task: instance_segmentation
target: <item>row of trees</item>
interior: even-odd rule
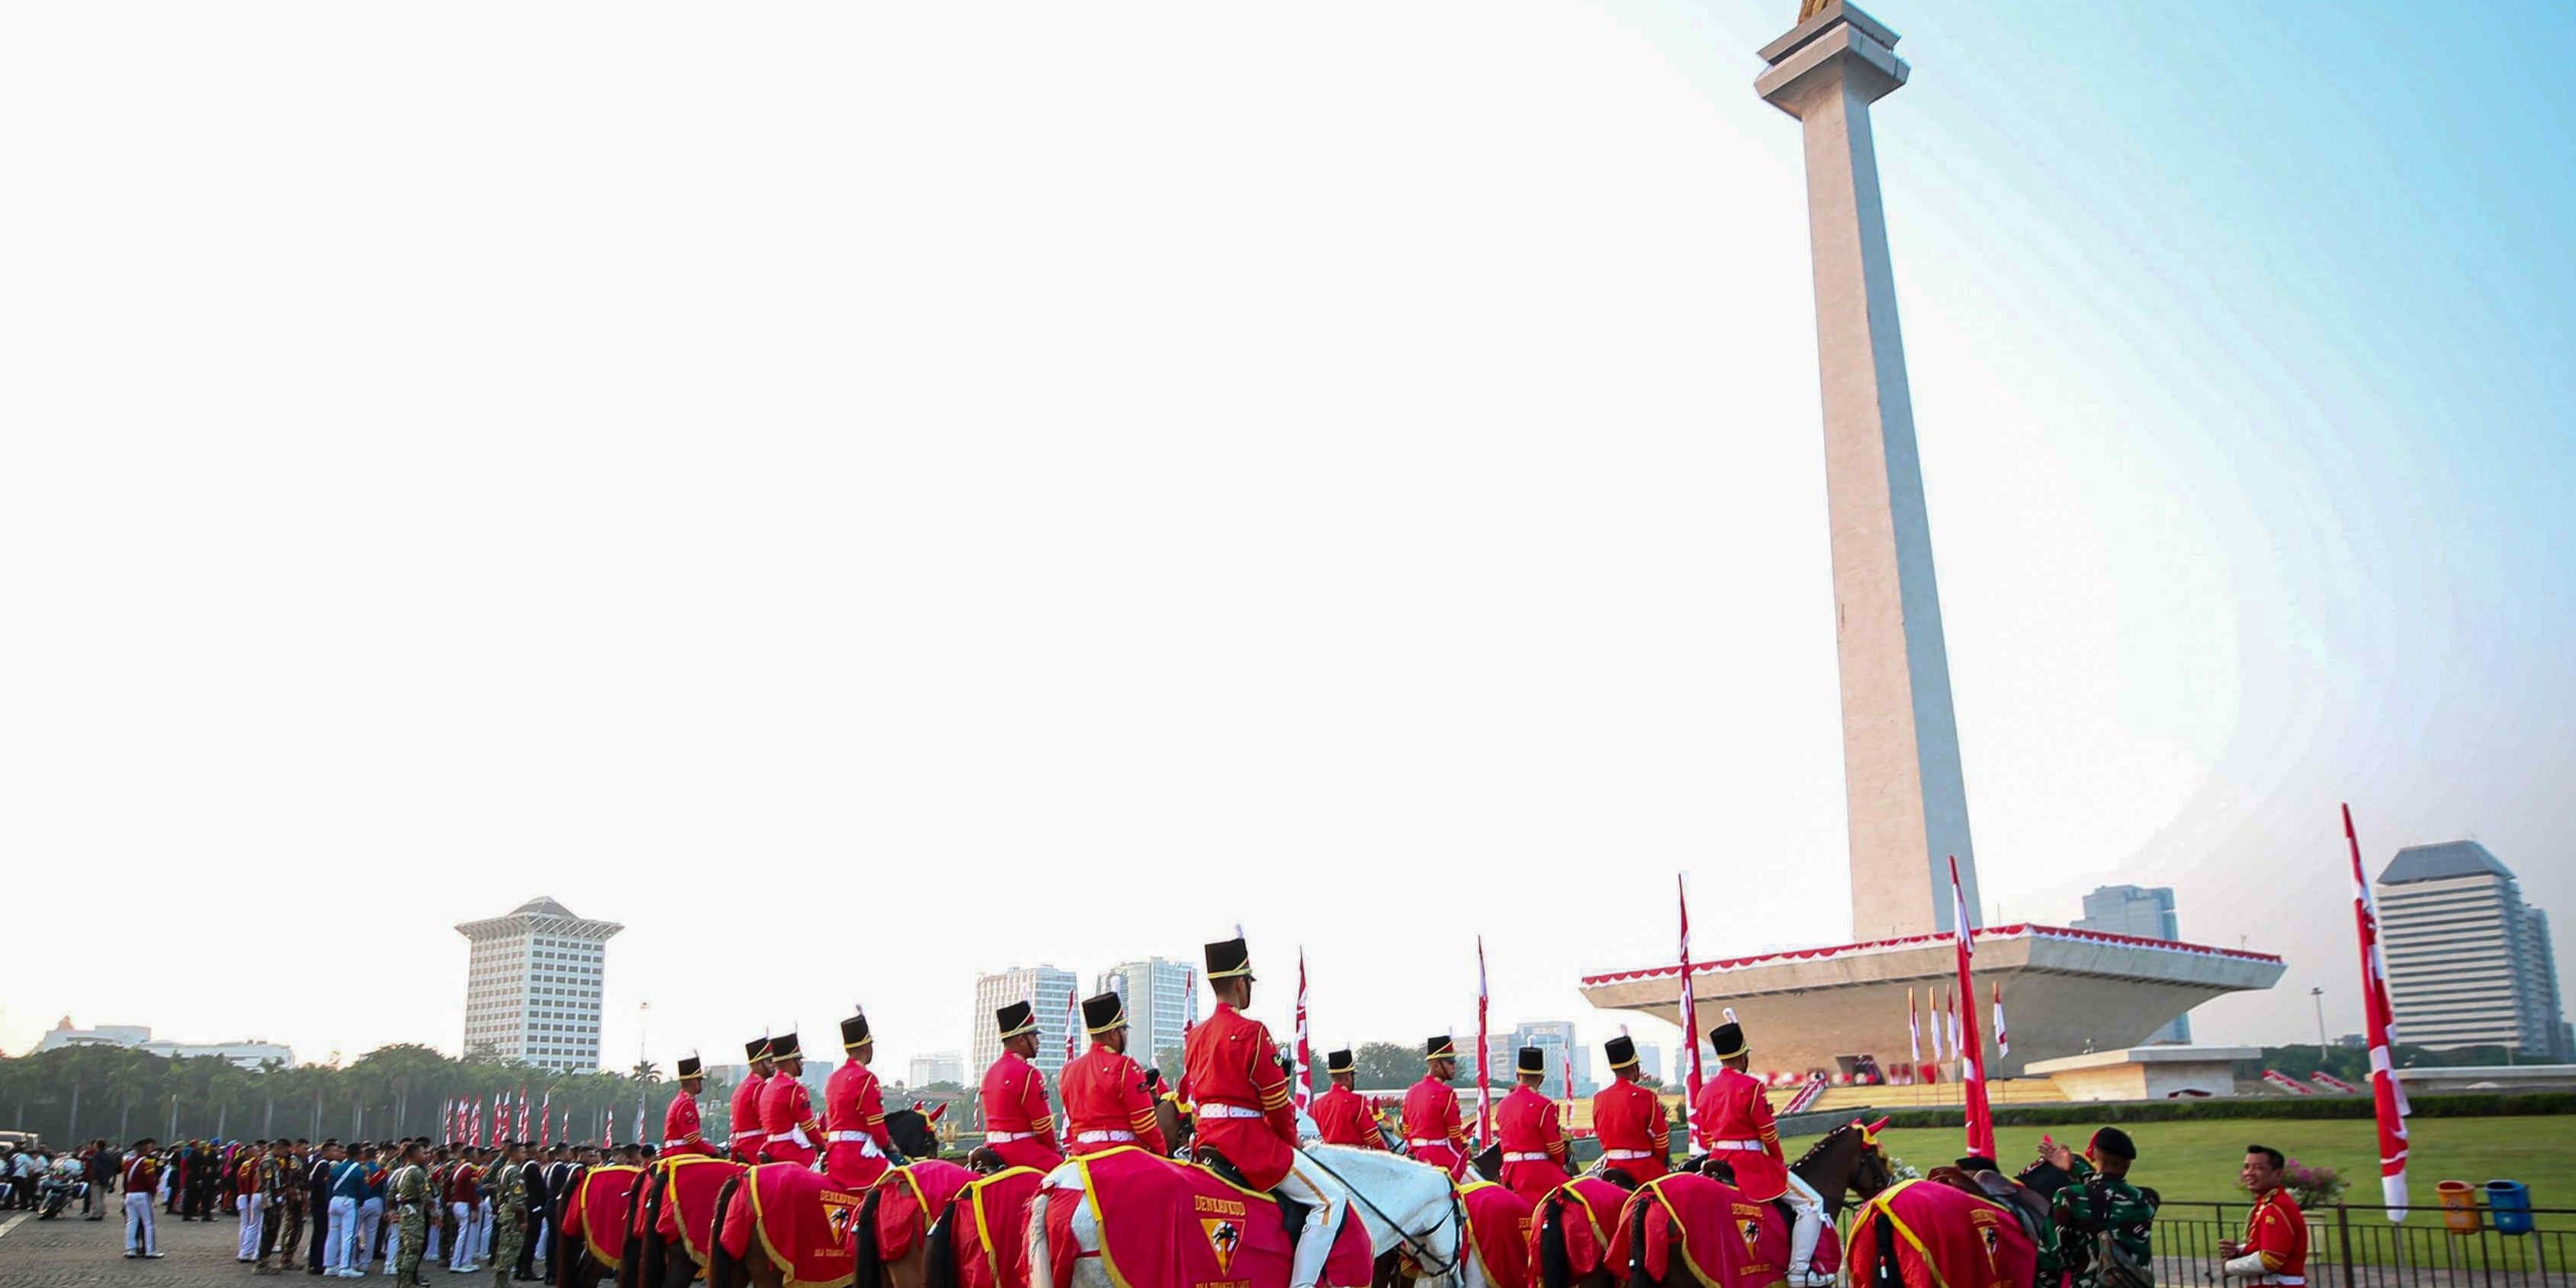
[[[137,1050],[105,1046],[68,1047],[17,1058],[0,1057],[0,1128],[30,1131],[57,1143],[103,1136],[120,1143],[146,1136],[174,1139],[292,1136],[382,1139],[410,1135],[444,1136],[444,1115],[452,1097],[471,1097],[488,1108],[492,1095],[526,1090],[532,1108],[550,1092],[558,1137],[566,1110],[577,1138],[596,1138],[613,1110],[622,1140],[634,1138],[627,1125],[640,1099],[654,1127],[675,1090],[649,1063],[624,1074],[568,1074],[481,1056],[459,1061],[426,1046],[401,1044],[372,1050],[349,1065],[266,1066],[247,1070],[219,1057],[168,1058]]]

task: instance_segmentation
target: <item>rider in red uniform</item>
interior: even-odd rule
[[[1669,1126],[1662,1099],[1639,1082],[1639,1064],[1633,1040],[1624,1035],[1610,1038],[1604,1046],[1615,1081],[1594,1096],[1592,1104],[1592,1122],[1605,1165],[1619,1169],[1640,1185],[1666,1174],[1669,1166]]]
[[[1546,1073],[1543,1050],[1536,1047],[1521,1047],[1514,1067],[1519,1085],[1504,1099],[1495,1117],[1502,1150],[1501,1178],[1506,1186],[1535,1204],[1568,1179],[1565,1165],[1569,1147],[1561,1126],[1556,1103],[1539,1090]]]
[[[1811,1187],[1788,1171],[1763,1083],[1746,1072],[1750,1056],[1739,1024],[1728,1021],[1710,1032],[1711,1044],[1723,1067],[1717,1076],[1704,1083],[1692,1108],[1693,1131],[1708,1151],[1733,1169],[1736,1187],[1748,1200],[1762,1203],[1785,1197],[1796,1213],[1787,1281],[1789,1288],[1825,1288],[1833,1277],[1810,1275],[1814,1249],[1823,1227],[1823,1201]]]
[[[869,1023],[862,1012],[840,1022],[846,1060],[826,1081],[824,1122],[824,1169],[837,1184],[855,1192],[869,1187],[893,1165],[894,1146],[887,1129],[881,1084],[872,1071],[873,1043]]]
[[[792,1033],[771,1041],[771,1059],[777,1070],[762,1093],[760,1119],[767,1136],[763,1149],[771,1162],[788,1162],[810,1167],[816,1158],[816,1137],[821,1127],[812,1110],[810,1094],[801,1081],[802,1061],[797,1035]]]
[[[677,1071],[680,1090],[666,1108],[660,1151],[662,1155],[687,1154],[712,1156],[717,1151],[704,1140],[698,1101],[704,1082],[701,1058],[694,1053],[678,1059]]]
[[[1206,977],[1218,1002],[1211,1015],[1191,1029],[1185,1043],[1185,1084],[1195,1102],[1198,1148],[1229,1163],[1251,1188],[1275,1191],[1307,1208],[1307,1225],[1296,1241],[1288,1288],[1314,1288],[1323,1272],[1345,1204],[1338,1189],[1329,1192],[1296,1171],[1296,1115],[1278,1047],[1265,1026],[1241,1013],[1251,1000],[1254,977],[1245,942],[1239,938],[1205,946]]]
[[[1405,1094],[1401,1127],[1411,1158],[1446,1170],[1455,1178],[1463,1176],[1465,1165],[1472,1151],[1462,1125],[1459,1099],[1449,1084],[1455,1073],[1457,1058],[1453,1039],[1445,1035],[1429,1039],[1426,1045],[1426,1075]]]
[[[1122,998],[1113,991],[1085,999],[1082,1005],[1085,1027],[1092,1040],[1091,1048],[1064,1069],[1061,1088],[1069,1149],[1075,1155],[1096,1153],[1128,1145],[1139,1145],[1160,1156],[1170,1153],[1155,1116],[1155,1103],[1141,1067],[1125,1053],[1129,1029]]]
[[[1028,1166],[1049,1172],[1062,1163],[1042,1072],[1029,1060],[1037,1049],[1038,1027],[1032,1005],[1024,1000],[1001,1007],[995,1016],[1004,1052],[984,1074],[979,1095],[985,1122],[985,1145],[1010,1166]]]
[[[1332,1086],[1309,1104],[1309,1113],[1317,1126],[1319,1138],[1325,1143],[1365,1149],[1385,1150],[1386,1142],[1372,1106],[1354,1090],[1355,1068],[1353,1053],[1345,1048],[1327,1054],[1327,1071]]]
[[[773,1069],[768,1057],[770,1040],[765,1037],[745,1044],[749,1072],[734,1091],[730,1104],[728,1150],[732,1160],[746,1165],[759,1162],[760,1147],[767,1137],[761,1118],[761,1098]]]

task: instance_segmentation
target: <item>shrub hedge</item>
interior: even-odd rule
[[[2252,1096],[2156,1101],[2075,1102],[1995,1107],[1992,1114],[1998,1126],[2055,1126],[2199,1120],[2260,1119],[2368,1119],[2374,1116],[2373,1100],[2366,1095],[2312,1096]],[[2576,1092],[2470,1092],[2411,1095],[2413,1117],[2541,1116],[2576,1113]],[[1915,1108],[1884,1111],[1893,1128],[1960,1127],[1964,1121],[1958,1108]]]

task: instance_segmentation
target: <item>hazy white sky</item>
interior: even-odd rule
[[[15,195],[0,218],[0,900],[45,943],[119,927],[146,949],[0,976],[0,1047],[18,1050],[59,1014],[198,1039],[267,1035],[312,1058],[401,1039],[458,1044],[465,946],[449,927],[541,894],[630,927],[608,953],[608,1055],[631,1061],[644,999],[656,1058],[869,1007],[888,1059],[965,1046],[977,969],[1177,955],[1244,923],[1283,1022],[1296,946],[1311,954],[1319,1041],[1405,1040],[1472,1020],[1473,936],[1487,937],[1498,1019],[1577,1017],[1579,973],[1669,958],[1672,872],[1691,873],[1704,956],[1844,939],[1848,925],[1830,594],[1797,130],[1749,88],[1792,3],[869,6],[17,7],[0,20],[0,104]],[[1885,5],[1917,76],[1877,117],[1977,840],[1990,912],[2062,923],[2100,882],[2175,884],[2187,937],[2286,953],[2282,985],[2202,1012],[2207,1039],[2299,1040],[2319,983],[2338,1032],[2358,1025],[2336,800],[2355,800],[2374,867],[2401,843],[2481,836],[2563,920],[2573,916],[2569,630],[2569,182],[2509,165],[2574,115],[2534,40],[2478,58],[2531,61],[2529,103],[2440,91],[2454,52],[2375,7],[2185,5],[2150,29],[2118,5]]]

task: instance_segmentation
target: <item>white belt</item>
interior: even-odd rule
[[[1729,1139],[1712,1141],[1708,1147],[1712,1150],[1760,1151],[1765,1147],[1759,1139]]]
[[[1525,1162],[1552,1161],[1552,1156],[1544,1152],[1506,1152],[1501,1157],[1501,1161],[1506,1163]]]
[[[1031,1132],[987,1131],[984,1135],[985,1144],[999,1144],[1037,1138],[1039,1133]]]
[[[1409,1147],[1414,1148],[1440,1147],[1445,1148],[1451,1147],[1451,1142],[1445,1139],[1429,1138],[1408,1138],[1407,1143]]]
[[[812,1143],[800,1126],[784,1133],[771,1133],[767,1139],[771,1142],[792,1142],[801,1146],[810,1147]]]
[[[1122,1130],[1096,1130],[1080,1132],[1073,1138],[1080,1143],[1135,1142],[1138,1138],[1134,1132]]]
[[[861,1154],[866,1157],[880,1157],[880,1152],[872,1137],[865,1132],[836,1130],[825,1132],[825,1140],[830,1143],[856,1143],[862,1145]]]
[[[1257,1119],[1266,1117],[1260,1110],[1248,1107],[1217,1103],[1202,1103],[1197,1108],[1197,1117],[1204,1119],[1212,1118],[1223,1119]]]
[[[2290,1288],[2303,1288],[2306,1282],[2304,1276],[2267,1275],[2250,1279],[2249,1283],[2255,1285],[2284,1285]]]
[[[737,1131],[731,1134],[730,1140],[736,1143],[764,1138],[766,1133],[759,1130]]]
[[[1611,1159],[1640,1159],[1654,1157],[1653,1151],[1641,1150],[1617,1149],[1604,1149],[1602,1156]]]

